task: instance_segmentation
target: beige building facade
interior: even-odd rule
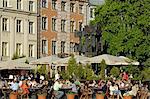
[[[9,60],[11,59],[16,55],[20,57],[24,56],[29,57],[37,57],[37,0],[0,0],[0,52],[1,60]]]

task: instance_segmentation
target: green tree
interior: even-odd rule
[[[150,80],[150,68],[145,68],[142,72],[141,74],[142,80]]]
[[[100,67],[101,68],[100,71],[100,77],[101,79],[105,79],[105,74],[106,64],[104,58],[101,62]]]
[[[82,64],[78,64],[75,70],[75,74],[76,78],[80,79],[85,77],[84,76],[85,71]]]
[[[110,71],[110,74],[114,76],[114,77],[118,77],[120,73],[120,72],[119,68],[114,66]]]
[[[136,59],[140,62],[142,62],[146,61],[149,56],[150,58],[150,16],[150,6],[149,8],[150,1],[148,0],[106,0],[105,4],[101,6],[98,6],[95,13],[95,20],[92,21],[91,24],[99,24],[100,29],[101,27],[102,35],[102,43],[104,47],[104,52],[115,55],[120,55],[127,56],[131,58]]]
[[[38,65],[37,73],[38,72],[41,74],[43,74],[47,75],[47,72],[46,65]]]
[[[91,67],[92,66],[88,64],[86,64],[85,68],[85,70],[84,74],[85,72],[84,77],[88,80],[93,80],[95,76],[94,72]]]
[[[70,76],[72,76],[76,73],[75,72],[77,65],[76,61],[73,55],[72,55],[68,62],[68,65],[67,70]]]

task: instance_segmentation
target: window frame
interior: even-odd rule
[[[61,41],[61,53],[65,53],[65,41]]]
[[[61,4],[61,11],[65,11],[66,9],[66,2],[62,1]]]
[[[56,18],[52,18],[52,31],[56,31]]]
[[[74,28],[75,24],[74,26],[75,21],[70,21],[70,32],[73,33],[74,33]]]
[[[42,0],[41,3],[42,1],[41,5],[42,3],[42,8],[47,8],[48,6],[48,1],[46,0]]]
[[[8,0],[3,0],[3,7],[8,7]]]
[[[47,25],[48,25],[47,21],[47,17],[42,17],[42,30],[47,30]]]
[[[22,54],[22,44],[20,43],[16,43],[16,54],[19,56],[23,55]],[[18,51],[19,50],[21,51]]]
[[[7,18],[2,18],[2,31],[4,31],[8,32],[9,30],[9,19]]]
[[[74,8],[75,4],[74,3],[70,3],[70,12],[76,12],[74,11],[75,7]]]
[[[30,21],[29,22],[29,34],[34,34],[34,22]]]
[[[16,22],[16,31],[17,33],[21,33],[22,31],[22,20],[17,19]]]
[[[48,40],[42,40],[42,54],[46,54],[47,41]]]
[[[79,4],[79,14],[83,14],[83,5],[81,4]]]
[[[2,42],[2,56],[8,56],[8,42]]]
[[[65,32],[66,28],[66,20],[62,19],[61,22],[61,32]]]
[[[29,57],[34,57],[34,45],[33,44],[29,44]]]
[[[30,0],[29,3],[29,11],[33,12],[34,10],[34,1],[32,1]],[[33,3],[30,3],[31,2]]]
[[[56,41],[52,41],[52,55],[56,55]]]
[[[17,0],[17,10],[21,10],[22,8],[22,0]]]
[[[52,9],[55,10],[56,10],[56,0],[52,0]]]
[[[82,25],[84,24],[81,22],[79,22],[79,31],[82,31],[83,29]]]

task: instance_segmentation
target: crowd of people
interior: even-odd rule
[[[121,79],[117,79],[113,77],[108,80],[93,80],[87,81],[89,80],[80,81],[77,79],[70,79],[66,80],[60,79],[59,74],[56,74],[54,80],[46,80],[44,76],[41,75],[37,76],[32,75],[34,74],[18,75],[11,75],[10,74],[9,79],[1,79],[0,82],[0,99],[2,99],[5,95],[8,99],[10,92],[14,92],[19,93],[19,92],[23,95],[28,95],[28,98],[31,98],[33,94],[40,92],[40,91],[45,89],[45,91],[47,94],[47,99],[55,98],[57,99],[61,99],[65,98],[66,93],[70,92],[78,95],[77,96],[76,98],[78,98],[82,99],[83,97],[87,97],[87,99],[96,99],[95,97],[96,93],[100,93],[105,95],[105,99],[114,99],[111,97],[115,97],[118,99],[123,99],[123,96],[126,95],[132,95],[134,99],[138,99],[138,97],[143,97],[139,99],[147,99],[149,95],[148,85],[144,83],[140,83],[139,81],[132,81],[129,76],[129,75],[124,72]],[[7,89],[6,93],[2,90]]]

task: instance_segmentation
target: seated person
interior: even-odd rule
[[[76,81],[74,83],[78,86],[80,86],[81,83],[80,82],[77,78]]]
[[[74,84],[74,80],[71,80],[71,84],[72,83],[70,87],[71,88],[72,88],[71,92],[76,93],[78,93],[78,90],[75,83]]]
[[[135,84],[132,86],[132,90],[127,92],[128,93],[124,93],[127,94],[131,95],[136,96],[139,89],[138,84]]]
[[[64,94],[64,92],[63,91],[59,91],[60,89],[60,87],[61,89],[63,85],[60,83],[58,79],[57,79],[54,84],[53,87],[53,88],[56,93],[56,98],[58,99],[62,99],[62,97]]]
[[[21,86],[20,87],[23,91],[22,95],[23,94],[29,94],[29,88],[30,88],[27,84],[27,80],[24,80]]]
[[[110,91],[110,95],[117,95],[117,99],[119,99],[119,96],[123,99],[122,94],[121,96],[121,92],[118,88],[117,83],[116,85],[113,81],[109,88]]]
[[[14,80],[10,87],[10,89],[12,89],[15,93],[19,88],[19,82],[18,82]]]

